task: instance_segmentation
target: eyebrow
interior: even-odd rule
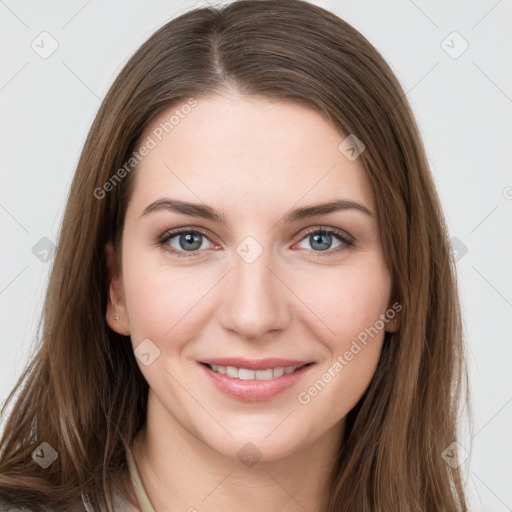
[[[202,218],[216,222],[225,223],[225,218],[224,214],[207,205],[187,202],[168,198],[161,198],[148,205],[141,214],[142,217],[151,213],[164,210],[191,216]],[[363,213],[375,219],[375,214],[364,205],[355,201],[342,199],[338,199],[325,203],[321,203],[295,209],[290,211],[284,215],[283,219],[285,223],[291,223],[300,220],[321,215],[326,215],[338,211],[348,210],[352,209]]]

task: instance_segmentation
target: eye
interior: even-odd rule
[[[352,238],[341,230],[330,228],[313,228],[306,232],[306,236],[298,244],[306,242],[311,246],[305,248],[316,253],[326,252],[328,254],[337,253],[353,246],[354,242]]]
[[[186,257],[195,256],[200,249],[207,249],[213,246],[205,233],[196,229],[181,229],[166,233],[156,241],[157,245],[164,247],[168,251],[181,257]],[[204,246],[204,242],[208,242],[210,245]]]
[[[183,228],[164,233],[161,237],[156,240],[156,245],[161,246],[167,251],[180,257],[189,257],[198,256],[201,249],[208,249],[213,247],[214,245],[209,239],[206,233],[198,229]],[[311,246],[305,248],[313,253],[317,256],[328,256],[346,250],[354,245],[354,241],[351,236],[338,229],[332,228],[320,228],[316,227],[307,231],[299,244],[306,242]]]

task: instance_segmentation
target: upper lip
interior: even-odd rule
[[[273,358],[268,358],[256,360],[251,360],[244,358],[234,357],[232,358],[214,358],[202,360],[200,362],[210,365],[223,366],[229,366],[254,370],[273,369],[279,367],[288,367],[293,366],[300,367],[313,362],[311,361],[304,361],[287,359]]]

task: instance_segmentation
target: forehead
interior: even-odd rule
[[[168,109],[149,125],[140,140],[140,145],[152,146],[137,166],[132,201],[142,208],[149,202],[166,195],[195,201],[199,198],[209,204],[216,204],[230,200],[232,204],[243,205],[254,212],[270,208],[288,208],[298,201],[305,203],[326,199],[343,198],[361,201],[373,210],[374,200],[369,179],[359,160],[350,161],[339,149],[339,145],[347,137],[327,122],[320,113],[296,103],[231,94],[195,98],[193,103],[186,100]]]

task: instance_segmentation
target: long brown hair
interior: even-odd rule
[[[0,443],[0,500],[41,510],[43,505],[59,510],[79,509],[84,494],[94,507],[112,507],[110,496],[118,477],[127,473],[126,451],[145,422],[148,386],[137,365],[129,338],[115,333],[106,325],[107,288],[106,243],[119,243],[136,168],[104,186],[130,158],[149,122],[168,108],[231,87],[249,95],[296,102],[320,112],[341,134],[354,134],[366,147],[360,158],[370,178],[376,198],[384,253],[393,281],[393,296],[403,307],[400,331],[386,334],[379,364],[368,390],[347,416],[347,425],[333,471],[326,512],[413,511],[467,511],[463,482],[459,469],[445,462],[441,453],[457,439],[457,420],[461,403],[469,406],[460,310],[454,266],[447,231],[417,126],[403,89],[378,51],[356,30],[330,12],[300,0],[240,0],[220,8],[197,8],[167,23],[145,42],[124,67],[103,101],[84,146],[72,184],[62,224],[45,303],[39,348],[2,409],[13,403]],[[31,459],[32,450],[45,441],[59,454],[57,460],[44,470]],[[122,488],[132,497],[128,485]]]

